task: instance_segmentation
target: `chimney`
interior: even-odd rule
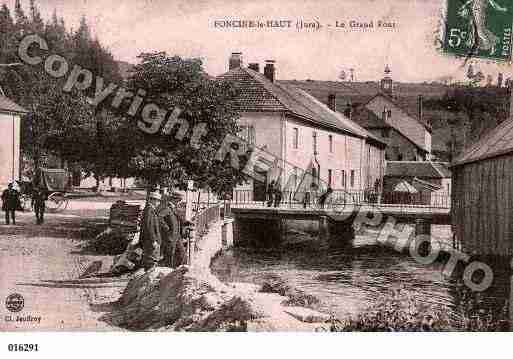
[[[275,64],[274,66],[275,61],[273,60],[266,60],[266,64],[264,68],[264,75],[269,81],[274,82],[275,76]]]
[[[386,107],[384,107],[382,114],[382,118],[384,122],[385,120],[385,123],[388,119],[388,112]]]
[[[420,121],[423,121],[423,95],[419,95],[418,98],[418,116]]]
[[[229,70],[232,70],[237,68],[241,68],[243,64],[242,53],[240,52],[233,52],[230,57],[229,60]]]
[[[248,66],[248,68],[256,72],[259,72],[259,63],[249,63]]]
[[[346,107],[344,111],[344,115],[351,120],[352,116],[352,108],[350,103],[348,102],[346,105]]]
[[[337,111],[336,102],[336,94],[332,93],[331,92],[328,96],[328,106],[331,110],[335,112]]]

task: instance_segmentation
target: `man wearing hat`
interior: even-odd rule
[[[157,266],[161,258],[160,248],[162,240],[161,239],[160,225],[157,213],[157,209],[162,198],[161,194],[158,191],[149,193],[146,205],[143,214],[140,237],[140,241],[143,251],[143,256],[142,260],[144,269],[148,271]]]
[[[5,220],[7,225],[11,224],[10,223],[10,217],[14,225],[16,224],[15,217],[15,212],[20,206],[19,192],[14,188],[13,183],[9,183],[7,189],[3,191],[1,198],[2,198],[2,210],[5,211]]]
[[[186,252],[183,243],[182,238],[183,222],[181,216],[179,215],[177,205],[183,200],[183,196],[177,192],[172,192],[172,193],[164,197],[158,209],[158,213],[160,220],[162,239],[161,253],[163,257],[161,264],[168,267],[175,268],[186,263]]]

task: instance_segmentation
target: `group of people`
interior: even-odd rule
[[[2,202],[2,209],[5,213],[5,224],[9,225],[11,221],[14,226],[16,223],[16,211],[23,210],[20,199],[21,195],[19,191],[14,187],[14,183],[9,183],[8,188],[3,191],[1,196]],[[34,210],[36,217],[36,222],[38,225],[43,224],[46,205],[45,203],[48,198],[47,191],[39,185],[33,185],[31,192],[31,205]]]
[[[158,266],[163,266],[175,268],[187,262],[186,250],[184,244],[183,239],[189,236],[192,223],[185,220],[184,216],[180,214],[177,206],[184,198],[177,192],[173,192],[168,195],[166,190],[150,192],[144,209],[141,228],[140,241],[143,252],[142,264],[145,271],[149,271]]]
[[[283,195],[279,185],[276,180],[272,180],[267,187],[266,195],[267,201],[267,207],[272,207],[274,203],[274,207],[279,207],[280,204],[283,198]],[[314,182],[312,182],[309,189],[303,193],[303,198],[302,200],[303,208],[306,208],[312,205],[316,200],[316,195],[318,191],[318,185]],[[317,202],[320,208],[324,208],[334,190],[329,186],[328,186],[327,190],[318,197]]]

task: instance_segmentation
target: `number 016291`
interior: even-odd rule
[[[8,344],[8,351],[11,352],[35,352],[39,351],[39,349],[38,344]]]

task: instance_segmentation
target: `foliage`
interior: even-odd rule
[[[147,134],[139,129],[138,122],[142,116],[140,110],[134,117],[126,116],[131,102],[127,101],[118,109],[110,108],[115,93],[96,107],[91,106],[87,99],[94,96],[95,84],[83,92],[76,90],[67,93],[62,90],[67,75],[57,80],[44,71],[43,64],[36,66],[23,65],[12,68],[1,68],[2,84],[7,95],[29,110],[22,123],[22,147],[24,158],[32,159],[35,167],[43,166],[46,155],[55,155],[70,168],[79,168],[84,172],[95,175],[98,180],[104,177],[139,177],[149,184],[163,183],[181,186],[189,179],[195,180],[199,186],[207,186],[217,193],[229,192],[233,186],[243,178],[238,169],[234,169],[225,162],[215,161],[215,155],[226,134],[237,134],[236,114],[230,107],[230,102],[235,95],[235,90],[227,83],[210,79],[205,73],[200,59],[186,59],[157,52],[139,55],[140,63],[135,66],[124,87],[128,91],[146,90],[143,106],[151,102],[164,110],[172,110],[177,107],[182,110],[180,117],[189,125],[185,138],[177,138],[175,129],[170,133]],[[27,16],[19,0],[15,2],[14,17],[5,4],[0,9],[0,63],[10,63],[21,62],[17,54],[17,46],[25,34],[39,33],[47,42],[51,53],[58,54],[67,59],[70,66],[79,65],[104,79],[104,86],[109,83],[122,84],[117,63],[110,52],[97,39],[92,37],[86,19],[82,18],[77,31],[68,31],[63,20],[54,13],[50,21],[44,23],[35,0],[31,0]],[[205,126],[205,132],[196,146],[190,141],[193,130],[201,123]]]
[[[75,90],[68,93],[62,90],[66,76],[60,79],[55,79],[46,73],[41,65],[37,66],[23,65],[5,69],[0,74],[6,95],[25,107],[29,112],[22,121],[22,149],[24,158],[31,159],[36,168],[44,165],[44,158],[48,155],[55,155],[71,167],[92,168],[97,175],[101,176],[105,174],[104,168],[92,165],[100,158],[105,158],[104,147],[100,146],[99,131],[94,125],[96,111],[88,103],[86,94]],[[18,44],[26,34],[38,34],[46,40],[52,53],[62,55],[71,63],[79,64],[109,81],[119,81],[120,77],[117,69],[117,65],[109,51],[102,46],[97,39],[92,39],[85,18],[82,19],[80,26],[76,32],[68,31],[55,11],[51,20],[45,23],[41,16],[35,0],[30,0],[28,17],[25,13],[21,1],[16,0],[14,11],[14,20],[8,7],[4,4],[0,10],[0,63],[21,63],[17,53]]]
[[[488,311],[478,310],[479,304],[472,296],[465,296],[458,307],[456,316],[450,316],[443,306],[428,305],[418,301],[399,290],[391,291],[387,299],[381,299],[365,312],[355,318],[349,318],[345,320],[332,320],[329,327],[329,331],[383,331],[387,332],[402,331],[414,332],[419,331],[427,332],[434,331],[499,331],[508,330],[507,310],[495,315]],[[477,311],[481,315],[476,315]]]
[[[453,134],[452,145],[448,144],[449,149],[459,147],[459,151],[467,144],[471,143],[479,138],[489,130],[493,128],[506,119],[509,115],[509,88],[501,87],[482,87],[460,86],[454,88],[449,91],[440,99],[429,99],[424,102],[425,108],[434,111],[440,111],[442,114],[440,121],[445,121],[445,123],[433,124],[433,128],[450,127]],[[456,143],[461,143],[461,146],[451,146]]]
[[[183,186],[189,178],[196,181],[200,187],[208,186],[217,193],[230,189],[243,178],[239,170],[231,168],[228,164],[215,161],[215,155],[227,134],[235,135],[239,130],[236,123],[237,115],[231,108],[230,104],[236,94],[234,88],[228,83],[210,79],[205,73],[200,59],[184,59],[177,56],[169,56],[161,51],[153,53],[144,53],[139,56],[140,63],[135,66],[126,84],[127,90],[135,93],[141,89],[146,91],[145,102],[155,104],[162,110],[171,112],[177,108],[181,110],[180,119],[186,123],[184,136],[178,136],[181,124],[177,124],[168,134],[163,131],[165,120],[156,134],[148,134],[138,129],[135,124],[143,119],[140,111],[132,118],[125,119],[124,127],[120,134],[131,141],[132,157],[126,168],[132,176],[143,178],[148,183],[153,184],[162,183]],[[204,133],[196,144],[191,141],[194,129],[201,125],[206,126]],[[120,117],[126,112],[130,103],[125,103],[119,110]]]

